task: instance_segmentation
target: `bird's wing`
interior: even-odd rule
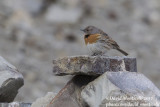
[[[115,49],[119,51],[126,56],[129,54],[121,49],[120,50],[120,46],[116,43],[118,42],[116,42],[110,37],[105,33],[104,32],[101,36],[103,37],[100,39],[100,42],[105,44],[105,46],[103,47],[109,48],[107,47]]]
[[[114,40],[110,38],[108,41],[108,43],[109,43],[114,47],[112,48],[118,49],[116,48],[121,48],[119,46]]]
[[[103,34],[101,39],[100,40],[101,43],[104,43],[109,46],[115,49],[120,48],[118,44],[110,37],[105,33],[106,34]]]

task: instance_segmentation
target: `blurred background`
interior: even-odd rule
[[[52,60],[61,57],[77,55],[84,55],[88,54],[87,48],[85,47],[83,37],[83,33],[79,30],[89,25],[93,25],[104,30],[106,32],[126,51],[130,54],[129,56],[137,58],[137,62],[138,72],[142,73],[150,79],[160,89],[160,0],[0,0],[0,55],[6,59],[15,66],[16,66],[23,75],[25,84],[19,91],[15,101],[27,102],[31,102],[35,101],[38,97],[42,97],[48,92],[53,92],[57,93],[65,84],[70,78],[70,76],[61,77],[57,77],[53,75],[52,70]],[[121,54],[116,51],[112,51],[109,54],[113,56]]]

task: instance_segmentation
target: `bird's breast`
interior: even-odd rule
[[[86,46],[88,44],[93,44],[97,42],[97,39],[98,41],[101,36],[100,34],[92,34],[90,35],[85,35],[84,40],[85,38],[85,42]]]

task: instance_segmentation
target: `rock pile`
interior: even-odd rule
[[[73,57],[67,57],[59,59],[53,61],[53,70],[54,74],[59,76],[70,75],[74,75],[72,79],[66,84],[64,88],[60,90],[58,94],[51,99],[50,97],[50,101],[47,105],[47,107],[89,107],[93,107],[120,106],[148,106],[152,105],[157,106],[160,102],[160,90],[148,79],[142,74],[137,72],[136,64],[136,60],[135,58],[123,57],[110,57],[90,56],[77,56]],[[32,103],[35,105],[43,106],[45,104],[43,104],[39,101],[40,102],[36,101],[38,102]],[[46,107],[46,102],[45,105]]]

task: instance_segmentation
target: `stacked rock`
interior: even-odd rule
[[[50,102],[47,107],[93,107],[120,106],[148,106],[154,105],[152,106],[157,106],[157,104],[160,104],[160,92],[158,88],[148,79],[142,74],[137,72],[136,62],[136,58],[124,57],[114,57],[92,56],[76,56],[74,57],[67,57],[59,59],[53,61],[53,71],[55,75],[59,76],[70,75],[74,75],[74,76],[65,86]]]

